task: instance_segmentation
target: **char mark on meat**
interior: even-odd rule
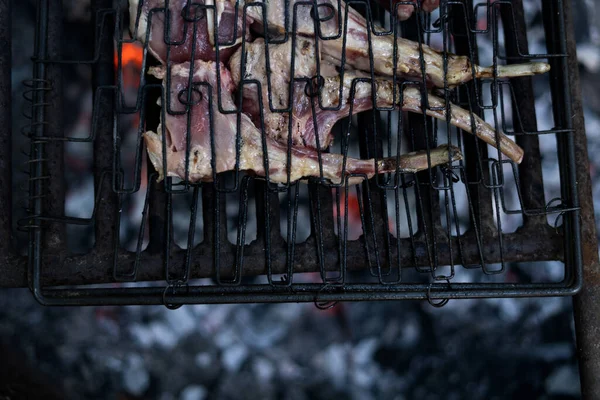
[[[191,182],[213,181],[213,174],[234,170],[239,156],[239,171],[251,171],[260,176],[266,176],[266,170],[272,182],[285,183],[288,179],[288,147],[269,137],[263,137],[247,115],[240,114],[240,124],[236,114],[226,114],[218,112],[217,69],[217,63],[197,61],[193,73],[192,101],[187,104],[180,99],[187,99],[189,77],[191,73],[189,63],[174,65],[169,72],[163,67],[153,68],[150,73],[163,80],[164,91],[170,93],[164,102],[169,102],[172,113],[164,112],[157,132],[149,131],[144,134],[145,141],[150,159],[162,179],[166,168],[166,175],[186,179]],[[335,184],[343,184],[347,177],[350,184],[358,183],[363,177],[348,177],[354,174],[360,174],[370,178],[376,173],[397,172],[414,172],[461,159],[460,151],[452,146],[442,146],[435,149],[429,155],[425,152],[416,153],[379,160],[361,160],[344,157],[340,154],[321,154],[321,161],[316,151],[308,148],[295,146],[290,148],[289,179],[295,181],[309,177],[321,177]],[[226,111],[235,109],[232,93],[235,87],[228,70],[220,64],[221,104]],[[171,88],[166,87],[165,73],[170,73]],[[264,148],[267,153],[263,158]]]

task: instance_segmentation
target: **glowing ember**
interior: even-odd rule
[[[141,68],[143,60],[143,49],[139,43],[136,42],[132,43],[122,43],[121,55],[122,65],[124,67],[133,64],[136,68]],[[119,64],[119,56],[118,52],[115,52],[114,61],[115,69],[117,69]]]
[[[360,216],[360,208],[357,196],[354,192],[350,192],[347,197],[348,213],[347,223],[348,225],[348,240],[357,240],[363,232],[362,223]],[[346,204],[346,198],[343,189],[340,194],[340,215],[342,219],[342,224],[345,224],[346,210],[345,208]],[[332,191],[334,198],[334,221],[337,221],[338,209],[335,203],[335,191]],[[334,229],[337,234],[337,224],[336,222]]]

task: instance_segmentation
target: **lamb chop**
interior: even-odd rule
[[[296,121],[294,116],[306,114],[311,105],[304,93],[306,86],[306,81],[291,82],[292,95],[290,99],[290,87],[292,44],[292,40],[279,44],[269,44],[269,58],[268,62],[264,38],[258,38],[254,42],[245,44],[246,56],[242,59],[242,48],[232,55],[229,65],[233,80],[238,88],[243,94],[242,110],[250,115],[256,127],[263,126],[269,136],[284,143],[288,141],[289,121],[290,113],[276,111],[289,109],[290,100],[293,107],[292,119]],[[320,58],[315,48],[314,40],[302,37],[296,37],[294,52],[294,77],[307,80],[317,74],[316,60]],[[317,147],[313,129],[305,123],[299,124],[293,123],[291,127],[292,131],[292,145],[326,149],[330,143],[321,141]],[[321,64],[321,74],[337,75],[337,71],[329,64]],[[240,87],[241,75],[246,79],[259,81],[262,86],[251,84]],[[258,97],[262,98],[263,121],[261,121],[261,109]],[[325,71],[327,66],[331,67],[329,72]],[[332,127],[321,126],[326,130]],[[270,73],[266,72],[269,64]]]
[[[301,35],[311,37],[318,35],[332,40],[318,40],[323,53],[337,61],[337,65],[344,68],[348,65],[356,69],[379,75],[393,76],[395,71],[399,76],[415,79],[422,79],[423,75],[421,67],[419,43],[397,36],[397,63],[394,65],[394,37],[390,35],[377,36],[372,34],[372,30],[381,32],[385,30],[376,23],[368,23],[366,19],[351,7],[346,6],[343,0],[315,0],[317,5],[316,10],[311,6],[301,5],[294,7],[300,0],[289,0],[288,20],[286,25],[285,10],[285,0],[255,0],[265,3],[267,11],[266,19],[268,32],[275,37],[294,32]],[[447,53],[448,67],[446,84],[451,88],[475,78],[489,78],[494,76],[494,68],[472,65],[468,57]],[[442,54],[427,45],[421,45],[424,61],[426,82],[436,87],[444,88],[444,64]],[[497,74],[498,78],[509,77],[527,76],[545,73],[549,70],[549,63],[534,63],[516,64],[505,66],[497,66]],[[248,7],[248,15],[258,24],[262,24],[263,19],[262,10],[258,7]],[[374,61],[372,67],[368,51],[372,51]],[[342,25],[342,32],[338,31],[340,21]],[[345,53],[345,65],[341,64]],[[296,7],[295,24],[293,11]]]
[[[148,42],[148,48],[151,54],[164,65],[168,59],[173,62],[179,63],[196,59],[207,61],[216,61],[216,52],[215,43],[219,48],[219,59],[225,61],[240,44],[244,35],[249,38],[249,30],[243,31],[243,13],[241,9],[236,10],[236,3],[229,0],[198,0],[193,2],[186,0],[169,0],[168,14],[164,11],[165,5],[165,0],[129,0],[130,20],[130,31],[133,37],[144,43]],[[215,26],[215,14],[213,9],[208,9],[203,6],[215,7],[217,21]],[[166,26],[166,21],[169,21],[168,33]]]
[[[250,85],[243,89],[243,109],[252,116],[256,126],[263,124],[267,135],[277,140],[287,143],[289,131],[292,136],[291,142],[295,146],[303,146],[313,149],[329,147],[333,139],[332,128],[338,120],[373,108],[372,86],[370,82],[358,79],[371,77],[365,73],[353,70],[343,71],[343,82],[340,74],[329,63],[328,57],[320,61],[321,78],[310,81],[310,83],[320,82],[320,87],[307,89],[307,81],[297,81],[293,83],[292,112],[272,112],[269,103],[269,89],[266,68],[265,45],[263,40],[258,39],[254,42],[246,45],[244,78],[260,81],[264,122],[260,117],[258,85]],[[467,132],[472,133],[495,148],[499,142],[500,150],[512,160],[520,164],[523,157],[523,150],[506,135],[499,133],[497,142],[494,128],[474,114],[475,131],[471,123],[471,113],[457,106],[450,105],[450,123]],[[269,45],[269,61],[271,73],[271,87],[272,101],[276,108],[284,109],[288,108],[291,67],[291,41],[277,45]],[[294,77],[299,78],[313,77],[317,73],[314,52],[314,41],[299,37],[296,42],[294,62]],[[398,105],[401,98],[398,84],[394,98],[393,79],[376,77],[374,85],[376,103],[379,108],[389,109]],[[422,97],[420,89],[408,84],[404,89],[400,109],[408,112],[422,113],[421,102]],[[425,113],[430,116],[446,122],[445,101],[428,92],[429,109]],[[242,59],[241,48],[230,59],[232,77],[237,86],[240,82]],[[353,89],[353,80],[357,81]]]
[[[167,70],[164,66],[153,68],[148,72],[163,80],[163,87],[171,96],[165,96],[173,112],[181,112],[181,114],[164,113],[156,133],[148,130],[144,135],[149,157],[162,180],[164,166],[168,176],[178,177],[192,182],[213,181],[213,174],[236,169],[236,149],[239,144],[239,170],[248,170],[265,177],[267,169],[271,182],[287,182],[287,146],[269,137],[263,136],[246,114],[227,114],[218,112],[217,70],[215,62],[195,61],[194,66],[192,92],[188,92],[188,80],[191,72],[189,63],[178,64],[171,67],[170,87],[165,87]],[[320,154],[323,178],[337,184],[344,183],[347,178],[350,185],[363,181],[363,177],[348,177],[351,174],[364,174],[368,179],[376,173],[396,172],[397,168],[401,172],[415,172],[438,165],[461,159],[460,150],[452,146],[440,146],[429,153],[424,152],[407,154],[399,157],[398,164],[395,157],[379,160],[364,160],[345,158],[340,154]],[[296,181],[304,178],[321,176],[319,154],[314,150],[303,147],[290,147],[290,181]],[[221,103],[225,110],[235,109],[232,94],[235,87],[228,69],[223,65],[219,68],[221,88]],[[263,147],[269,156],[263,159]],[[163,138],[167,149],[163,154]],[[215,135],[211,141],[210,128]],[[212,159],[212,149],[216,159]],[[239,143],[237,134],[239,126]]]

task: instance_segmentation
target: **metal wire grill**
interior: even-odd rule
[[[430,150],[443,142],[458,146],[466,158],[417,173],[386,173],[359,184],[349,184],[351,173],[338,185],[317,177],[299,183],[290,180],[291,137],[287,143],[287,182],[269,184],[269,167],[261,178],[240,170],[240,144],[237,140],[235,171],[215,174],[209,183],[180,182],[170,177],[158,184],[152,167],[146,160],[142,133],[157,126],[159,118],[178,113],[168,106],[178,100],[188,114],[202,93],[218,92],[218,105],[207,95],[211,120],[216,112],[240,115],[243,109],[223,109],[221,88],[191,79],[175,101],[158,81],[142,74],[134,105],[124,101],[122,46],[134,41],[127,36],[128,20],[140,17],[128,14],[126,4],[94,1],[95,50],[92,60],[65,60],[61,54],[61,7],[44,0],[39,2],[33,79],[31,83],[32,123],[25,132],[31,140],[29,217],[20,225],[30,232],[30,284],[37,299],[45,304],[164,304],[172,308],[185,303],[313,301],[322,308],[341,300],[428,299],[433,305],[443,305],[450,298],[573,295],[581,287],[581,257],[572,127],[569,116],[570,100],[564,22],[560,17],[562,0],[542,1],[547,54],[529,54],[522,1],[442,1],[437,19],[417,9],[417,16],[400,24],[394,15],[365,0],[346,3],[364,14],[370,27],[369,42],[376,36],[406,37],[419,43],[419,48],[437,38],[443,50],[469,56],[474,64],[479,58],[478,38],[492,38],[491,63],[495,70],[499,64],[546,58],[552,67],[548,77],[475,79],[452,90],[444,75],[446,108],[450,101],[487,120],[497,130],[513,136],[526,153],[522,165],[515,164],[477,138],[432,118],[378,107],[344,119],[336,125],[336,143],[329,151],[366,158],[397,157],[406,151]],[[60,123],[63,111],[61,67],[75,63],[92,65],[93,115],[88,138],[67,137]],[[94,152],[94,208],[90,218],[65,217],[65,169],[62,161],[65,143],[90,143]],[[531,261],[560,260],[560,281],[510,283],[505,276],[513,268],[537,268]],[[120,237],[123,207],[128,197],[142,192],[145,199],[135,244],[126,250]],[[554,128],[537,130],[532,80],[539,80],[551,86]],[[267,45],[297,40],[294,15],[300,7],[316,9],[321,21],[333,17],[333,6],[306,1],[294,3],[295,13],[284,12],[287,29],[283,38],[274,40],[264,31]],[[74,225],[93,226],[94,245],[86,254],[74,254],[68,250],[67,227]],[[561,174],[557,177],[542,177],[540,141],[554,136]],[[193,3],[183,9],[184,36],[216,9],[213,5]],[[140,121],[133,153],[123,147],[122,120],[136,114]],[[321,73],[314,77],[292,79],[289,84],[304,82],[314,108],[320,106]],[[164,17],[167,70],[171,69],[170,48],[182,44],[170,30],[170,18]],[[186,237],[177,244],[175,215],[187,207]],[[393,76],[393,87],[413,85],[425,90],[425,73],[421,79],[405,80]],[[544,187],[558,182],[560,194],[546,201]],[[157,64],[144,45],[142,70]],[[237,2],[239,13],[264,4]],[[508,232],[502,223],[517,216],[515,232]],[[149,13],[166,16],[170,6],[153,8]],[[485,28],[476,26],[476,16],[486,14]],[[123,158],[135,159],[129,171],[124,167]],[[355,199],[357,220],[353,223],[351,200]],[[316,34],[316,48],[329,38]],[[243,79],[240,85],[257,85],[261,82]],[[369,77],[355,81],[372,84],[375,74]],[[375,21],[386,27],[388,31],[375,30]],[[361,237],[351,238],[351,230],[358,228]],[[291,107],[271,111],[290,114]],[[187,149],[192,128],[188,119]],[[219,131],[210,130],[211,144]],[[216,58],[224,45],[216,44]],[[117,51],[116,73],[112,60]],[[166,88],[172,87],[167,73]],[[421,49],[420,66],[425,66]],[[412,2],[401,2],[387,9]]]

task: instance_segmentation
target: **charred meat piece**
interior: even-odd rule
[[[394,35],[375,36],[371,31],[384,32],[383,28],[375,23],[370,23],[354,9],[345,5],[343,0],[339,0],[339,11],[337,0],[316,0],[317,8],[313,11],[313,6],[305,5],[299,0],[289,0],[288,20],[286,25],[284,4],[286,0],[258,0],[266,3],[268,31],[273,35],[278,36],[293,32],[306,36],[319,36],[331,40],[319,40],[320,49],[344,69],[347,65],[366,72],[373,72],[378,75],[393,76],[394,71],[400,76],[416,79],[422,79],[423,75],[421,67],[420,50],[419,43],[398,37],[397,42],[396,62],[394,62]],[[448,69],[446,79],[448,87],[453,87],[476,78],[494,77],[494,68],[472,65],[468,57],[447,53]],[[423,43],[422,50],[426,80],[431,86],[444,87],[444,66],[442,54]],[[507,66],[497,66],[497,77],[513,77],[535,75],[547,72],[550,68],[547,63],[535,63],[515,64]],[[248,7],[248,14],[257,23],[262,24],[262,10],[258,7]],[[371,50],[373,57],[373,65],[371,65],[369,54]],[[296,10],[294,27],[294,9]],[[344,56],[346,65],[342,65]]]
[[[242,36],[249,34],[243,30],[243,14],[240,7],[236,14],[236,3],[228,0],[170,0],[166,10],[164,0],[129,0],[130,20],[130,30],[132,37],[144,43],[148,42],[148,48],[151,54],[164,65],[168,57],[171,62],[179,63],[196,59],[207,61],[216,61],[216,52],[215,43],[219,43],[219,60],[226,61],[242,40]]]
[[[349,70],[343,71],[343,86],[340,74],[329,63],[328,58],[320,61],[320,71],[317,71],[314,54],[314,43],[311,39],[297,38],[294,62],[294,77],[299,78],[315,77],[317,72],[321,72],[320,78],[293,83],[292,112],[273,112],[269,105],[269,92],[264,41],[260,40],[247,44],[244,71],[244,78],[261,82],[262,93],[258,94],[258,85],[249,85],[243,89],[243,109],[252,116],[256,126],[263,126],[268,136],[287,144],[289,131],[292,137],[291,141],[294,146],[303,146],[314,149],[325,149],[333,142],[332,129],[338,120],[373,108],[372,84],[367,73]],[[471,116],[468,111],[450,104],[450,123],[476,136],[495,147],[499,144],[501,152],[519,164],[523,157],[523,150],[506,135],[499,133],[497,142],[494,128],[474,114],[474,130],[471,121]],[[269,58],[272,98],[275,108],[287,109],[289,102],[289,89],[291,70],[291,41],[278,45],[269,45]],[[376,77],[374,85],[377,107],[389,109],[395,106],[404,111],[422,113],[421,91],[414,86],[406,86],[401,97],[399,83],[394,98],[393,79]],[[428,92],[428,107],[425,114],[446,122],[445,100]],[[240,83],[241,48],[230,59],[233,79],[236,84]],[[259,96],[262,97],[263,122],[260,115]]]
[[[189,63],[174,65],[171,69],[170,87],[165,89],[170,95],[165,97],[171,112],[165,112],[156,133],[148,130],[144,135],[149,158],[160,175],[161,180],[164,176],[163,170],[166,166],[167,175],[184,179],[192,182],[213,180],[213,174],[236,169],[236,154],[239,147],[239,170],[252,171],[260,176],[266,176],[266,170],[272,182],[287,182],[288,168],[288,147],[269,137],[264,137],[245,114],[240,114],[240,121],[238,126],[238,114],[218,113],[217,63],[197,61],[193,73],[192,91],[188,90],[190,71]],[[322,168],[322,177],[334,183],[343,183],[349,174],[363,174],[370,178],[376,173],[395,172],[397,165],[400,172],[414,172],[438,165],[461,159],[460,151],[456,147],[442,146],[432,151],[429,156],[424,152],[400,156],[398,165],[395,157],[379,160],[362,160],[346,158],[339,154],[321,154],[321,161],[316,151],[303,147],[290,147],[290,182],[309,177],[320,177]],[[221,86],[221,104],[225,110],[233,110],[235,106],[231,95],[235,87],[228,70],[221,64],[219,69]],[[149,71],[166,84],[166,67],[157,67]],[[352,184],[362,181],[363,177],[351,177],[348,182]],[[263,157],[263,148],[267,150],[267,156]],[[162,152],[164,139],[166,151]],[[165,138],[161,137],[164,128]]]

